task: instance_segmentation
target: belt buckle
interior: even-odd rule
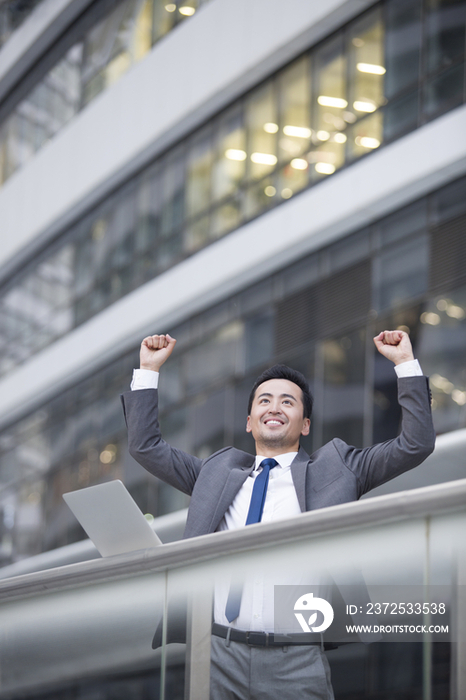
[[[264,646],[269,647],[269,633],[267,632],[248,631],[246,634],[246,643],[251,646]]]

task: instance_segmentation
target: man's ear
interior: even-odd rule
[[[301,433],[301,435],[305,436],[309,435],[311,422],[309,418],[305,418],[303,421],[303,427]]]
[[[252,432],[252,430],[250,422],[250,416],[247,417],[246,432],[248,433]]]

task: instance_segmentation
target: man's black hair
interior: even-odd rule
[[[313,403],[313,397],[310,391],[308,383],[305,377],[300,372],[282,364],[277,364],[265,370],[256,380],[251,390],[248,403],[248,415],[250,415],[255,394],[258,387],[263,383],[269,380],[276,379],[284,379],[292,382],[298,386],[302,391],[303,409],[303,418],[311,418]]]

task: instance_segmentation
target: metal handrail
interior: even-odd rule
[[[262,523],[243,529],[220,532],[175,542],[159,547],[141,550],[101,559],[78,563],[23,575],[0,581],[0,600],[10,600],[88,584],[128,577],[142,573],[160,572],[204,561],[213,560],[226,554],[235,554],[280,544],[373,525],[430,516],[464,509],[466,505],[466,478],[456,481],[329,507],[305,513],[290,519],[272,523]]]

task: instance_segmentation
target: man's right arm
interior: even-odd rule
[[[144,339],[141,345],[141,369],[133,374],[132,390],[121,396],[128,432],[128,448],[131,455],[149,472],[187,494],[191,494],[202,464],[200,459],[172,447],[162,439],[158,419],[158,371],[173,351],[176,341],[169,336],[151,336]]]

